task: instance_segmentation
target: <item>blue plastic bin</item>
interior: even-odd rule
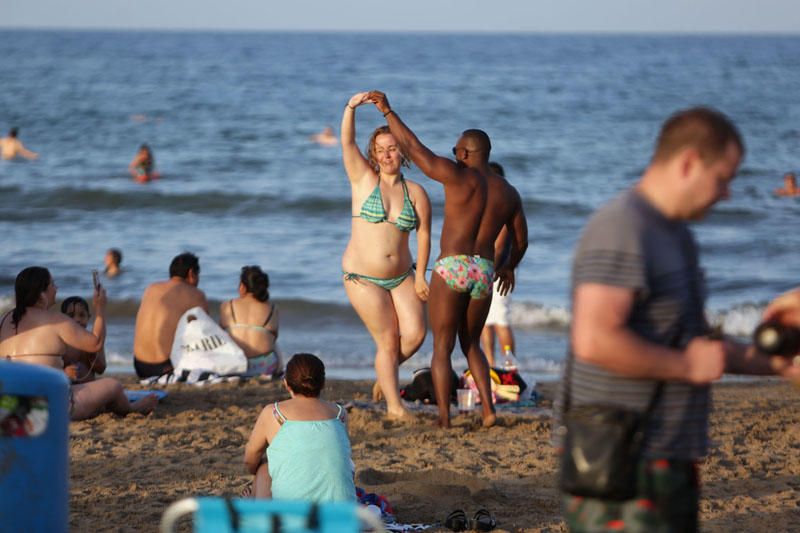
[[[42,366],[0,360],[0,463],[0,532],[66,532],[68,528],[68,426],[69,383],[63,372]],[[20,429],[16,434],[10,434],[9,427],[22,428],[13,413],[24,413],[26,405],[35,404],[38,409],[28,418],[34,422],[26,424],[24,428],[40,434],[19,436],[27,430]]]
[[[261,499],[227,499],[215,497],[200,497],[181,500],[172,504],[163,514],[161,524],[161,533],[174,533],[179,519],[187,515],[193,515],[193,532],[198,533],[359,533],[365,524],[372,532],[383,532],[385,529],[380,519],[356,502],[329,502],[315,505],[310,502]]]

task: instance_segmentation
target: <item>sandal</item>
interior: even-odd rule
[[[469,524],[466,514],[461,508],[450,513],[447,517],[444,523],[445,527],[446,527],[452,531],[458,532],[468,530]]]
[[[497,522],[494,516],[486,509],[479,509],[474,515],[471,521],[471,528],[478,531],[484,531],[486,532],[494,530],[497,526]]]

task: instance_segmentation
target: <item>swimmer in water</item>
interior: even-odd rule
[[[5,137],[0,138],[0,157],[5,160],[10,160],[20,156],[30,160],[38,159],[38,154],[25,148],[21,141],[17,138],[18,134],[18,128],[15,127],[10,129],[8,135]]]
[[[142,144],[139,149],[136,155],[129,165],[129,171],[134,179],[141,184],[155,179],[159,176],[153,171],[154,167],[154,158],[150,147],[146,144]]]
[[[800,195],[800,188],[798,188],[796,180],[796,175],[793,173],[786,173],[784,176],[784,186],[775,190],[775,194],[778,196],[782,196],[791,197]]]
[[[332,127],[326,127],[322,132],[315,134],[311,136],[311,140],[322,146],[334,146],[338,144],[338,140],[334,132]]]

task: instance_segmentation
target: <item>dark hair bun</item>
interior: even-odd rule
[[[265,302],[269,300],[269,279],[267,274],[263,272],[259,266],[244,266],[241,271],[240,281],[245,287],[248,293],[252,294],[258,301]]]

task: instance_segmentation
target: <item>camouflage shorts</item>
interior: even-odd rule
[[[577,533],[624,532],[671,533],[696,532],[698,528],[699,479],[696,462],[659,459],[644,461],[639,465],[637,498],[625,501],[610,501],[562,494],[563,516],[570,532]]]

